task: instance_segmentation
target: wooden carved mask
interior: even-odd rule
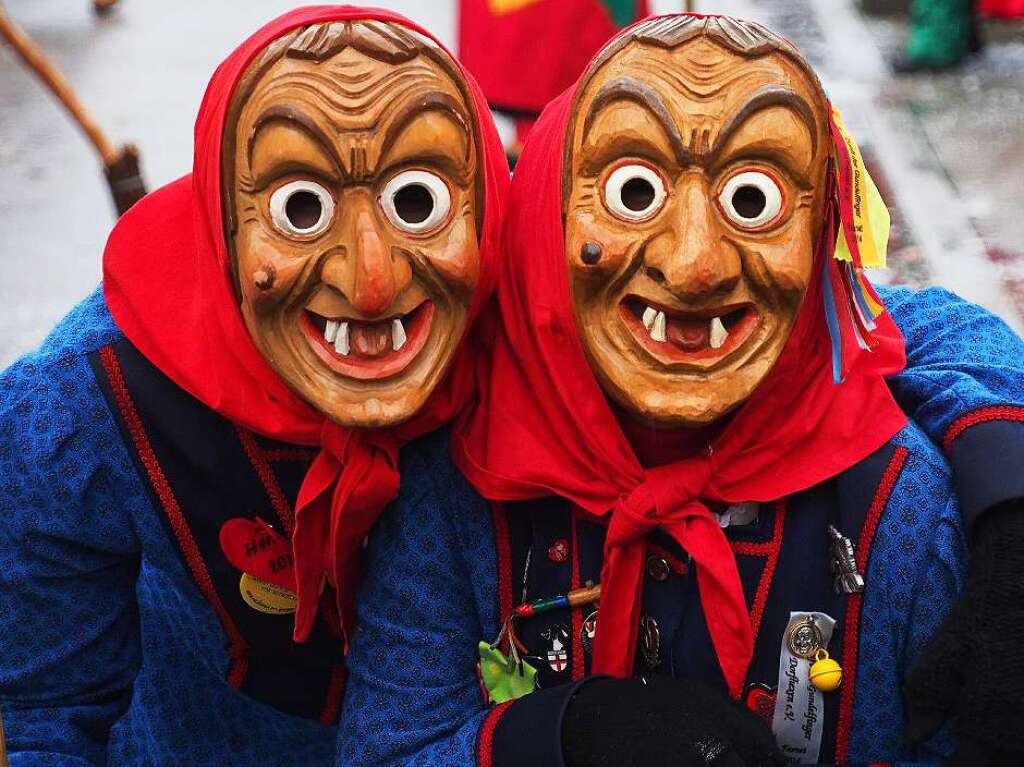
[[[378,21],[315,26],[276,44],[251,66],[239,89],[226,130],[224,172],[230,243],[241,311],[248,330],[271,366],[296,392],[331,419],[345,426],[376,427],[399,423],[415,415],[444,376],[464,331],[478,274],[478,160],[474,115],[456,66],[434,44],[398,26]]]
[[[706,33],[691,35],[681,43],[630,39],[597,60],[577,97],[566,148],[564,190],[566,249],[575,318],[591,365],[608,395],[626,410],[657,426],[694,427],[713,422],[744,402],[772,368],[787,341],[811,277],[813,249],[821,225],[829,144],[826,100],[809,69],[791,54],[762,46],[752,53]]]

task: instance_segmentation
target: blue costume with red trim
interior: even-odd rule
[[[561,716],[590,662],[581,632],[589,617],[583,608],[549,613],[520,622],[520,636],[540,670],[541,689],[521,700],[492,709],[484,704],[476,681],[477,641],[494,639],[513,604],[557,595],[599,577],[603,530],[558,500],[506,504],[493,515],[470,488],[427,451],[405,459],[430,464],[433,486],[446,503],[434,505],[422,489],[401,497],[371,540],[368,579],[360,595],[361,627],[348,660],[351,673],[339,742],[342,764],[561,764]],[[756,693],[777,683],[780,646],[790,611],[822,611],[838,620],[829,651],[843,663],[847,676],[842,690],[826,696],[820,763],[937,763],[952,747],[947,735],[915,748],[904,738],[901,688],[909,670],[955,600],[963,578],[966,548],[948,466],[933,443],[911,424],[879,452],[831,480],[759,511],[755,523],[729,528],[757,638],[746,690],[749,704],[763,703]],[[935,442],[947,442],[954,467],[975,473],[962,485],[968,514],[972,516],[1000,501],[1019,496],[1018,476],[984,471],[987,456],[1020,434],[1021,379],[1010,371],[1021,362],[1019,340],[1006,355],[996,348],[1002,325],[944,291],[883,290],[883,298],[907,335],[911,369],[891,382],[905,408],[917,410]],[[659,626],[660,654],[645,672],[697,677],[722,684],[690,573],[681,568],[666,577],[657,566],[644,577],[642,610]],[[867,589],[863,596],[834,596],[824,549],[828,522],[854,540]],[[1001,430],[999,442],[980,441],[958,456],[957,442],[987,423]],[[649,552],[666,563],[686,559],[668,540],[649,539]],[[955,348],[951,366],[939,362],[938,347]]]
[[[290,616],[264,616],[239,603],[238,576],[209,535],[225,518],[262,518],[283,530],[309,451],[255,437],[197,403],[150,365],[123,339],[98,290],[63,321],[38,350],[5,370],[0,385],[0,701],[13,766],[110,764],[195,765],[331,764],[336,729],[321,722],[334,716],[340,692],[337,649],[325,633],[304,650],[289,647]],[[451,467],[444,436],[434,434],[404,449],[402,492],[373,540],[371,572],[363,594],[365,628],[354,652],[340,750],[343,763],[472,764],[477,746],[504,742],[515,725],[515,707],[479,740],[489,709],[481,704],[474,670],[477,641],[498,632],[498,562],[490,512]],[[911,365],[891,385],[939,442],[948,430],[955,472],[969,470],[973,454],[992,472],[964,488],[968,510],[996,499],[1023,496],[1018,473],[1002,471],[998,461],[1022,448],[1021,342],[999,320],[943,291],[888,290],[883,297],[907,336]],[[892,447],[910,450],[873,538],[867,583],[893,579],[885,607],[874,606],[870,584],[859,617],[861,646],[894,636],[889,622],[900,619],[915,627],[903,647],[880,652],[878,664],[860,657],[847,754],[852,761],[893,733],[883,720],[891,702],[871,703],[872,680],[900,673],[941,616],[926,606],[949,604],[962,565],[962,546],[953,507],[934,508],[927,528],[911,501],[948,495],[946,471],[916,430],[907,430]],[[774,511],[767,509],[748,543],[764,548]],[[599,547],[600,528],[578,526],[579,542]],[[662,586],[686,594],[687,575],[675,573]],[[560,705],[549,692],[530,695],[529,706]],[[535,560],[572,577],[572,566],[552,567],[544,549]],[[912,567],[914,558],[929,562],[935,579]],[[795,524],[808,517],[788,509],[785,518]],[[750,554],[752,573],[768,559]],[[545,596],[541,582],[527,596]],[[394,646],[374,640],[385,634]]]

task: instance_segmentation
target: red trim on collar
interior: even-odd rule
[[[949,451],[954,440],[970,427],[985,422],[997,420],[1024,422],[1024,407],[1018,406],[1006,405],[1002,406],[992,406],[979,409],[966,414],[956,419],[946,432],[943,439],[943,450]]]
[[[577,606],[571,610],[572,652],[572,664],[571,675],[574,682],[581,681],[585,675],[585,658],[581,633],[583,620],[583,606]],[[580,588],[581,568],[578,540],[577,517],[575,509],[570,512],[572,570],[571,574],[570,589],[575,590]]]
[[[186,563],[203,596],[212,606],[220,621],[229,641],[228,653],[231,661],[228,673],[228,682],[233,689],[240,689],[248,669],[248,662],[245,656],[248,646],[216,591],[197,544],[171,487],[149,442],[146,432],[127,387],[118,358],[110,345],[100,348],[99,356],[119,410],[129,432],[130,438],[160,503],[168,519]]]
[[[510,535],[505,507],[503,503],[493,502],[491,507],[496,546],[499,605],[499,626],[502,626],[512,613],[513,607],[512,560]]]
[[[836,740],[835,759],[837,764],[846,764],[852,720],[858,656],[859,622],[863,596],[860,592],[849,596],[844,632],[844,648],[842,664],[845,676],[841,690],[841,697]],[[901,446],[896,448],[879,484],[865,520],[856,548],[856,559],[858,571],[866,575],[871,549],[881,516],[909,456],[909,449]]]
[[[767,557],[751,607],[750,618],[754,642],[756,643],[779,557],[782,543],[782,535],[787,509],[788,501],[784,498],[775,502],[775,516],[771,540],[763,543],[730,542],[734,553],[738,555]]]
[[[294,513],[270,465],[266,454],[259,446],[252,432],[236,424],[235,428],[245,452],[265,489],[277,516],[284,528],[285,534],[290,537],[294,529]]]
[[[481,727],[478,743],[477,754],[477,760],[479,767],[493,767],[493,742],[496,729],[501,718],[514,701],[507,701],[493,708],[485,719]]]
[[[340,714],[343,695],[347,679],[347,669],[341,664],[334,666],[325,697],[325,705],[320,717],[321,723],[328,726],[336,725]]]

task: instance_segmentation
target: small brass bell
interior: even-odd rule
[[[811,666],[809,676],[811,683],[822,692],[830,692],[835,690],[841,685],[843,674],[842,668],[838,662],[830,658],[827,650],[819,649],[815,654],[815,661]]]

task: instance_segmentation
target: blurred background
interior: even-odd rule
[[[1024,327],[1024,26],[1024,0],[733,0],[695,0],[696,11],[754,18],[793,40],[811,59],[861,147],[894,216],[889,266],[882,281],[944,285],[1000,314],[1020,332]],[[293,0],[97,0],[110,8],[99,14],[92,0],[2,0],[0,11],[24,30],[66,78],[79,99],[112,142],[137,144],[145,183],[151,190],[191,170],[192,126],[208,78],[219,61],[263,22],[298,4]],[[7,45],[0,43],[0,352],[0,368],[38,344],[57,320],[99,281],[103,245],[116,217],[102,163],[82,132]],[[540,3],[576,3],[584,13],[602,14],[602,24],[623,23],[639,4],[612,0],[376,0],[425,25],[457,52],[461,36],[468,62],[473,41],[494,32],[493,19],[478,17],[496,10],[509,14]],[[513,153],[533,109],[487,94],[504,112],[502,134]],[[649,12],[682,10],[684,1],[647,0]],[[501,71],[505,54],[493,54],[492,60],[469,65]],[[554,30],[568,47],[581,48],[578,34]],[[490,43],[475,48],[497,51]]]

